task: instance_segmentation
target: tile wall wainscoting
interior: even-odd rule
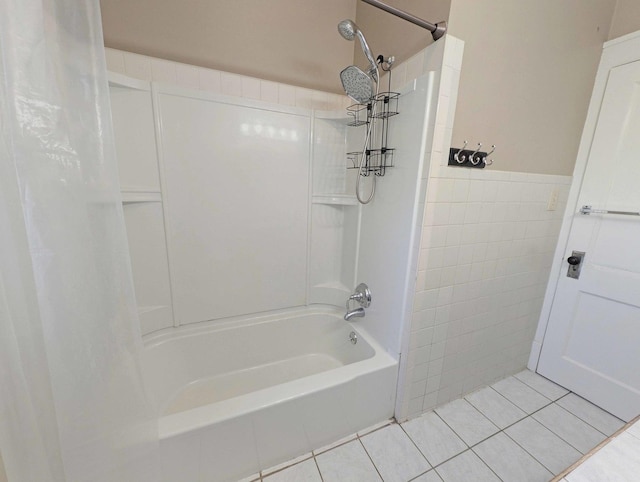
[[[400,421],[414,417],[522,369],[526,366],[542,303],[572,177],[448,167],[435,162],[429,175],[410,330],[405,372],[404,389],[399,392],[396,415]],[[556,210],[548,210],[550,199],[557,196]]]

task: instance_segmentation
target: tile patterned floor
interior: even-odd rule
[[[613,437],[605,444],[562,478],[560,482],[591,482],[614,481],[635,481],[640,479],[640,421],[636,421],[622,432]]]
[[[267,482],[311,481],[330,482],[336,481],[443,482],[493,482],[547,482],[576,462],[584,455],[624,425],[622,421],[563,388],[530,371],[524,371],[402,424],[390,423],[364,431],[286,463],[249,477],[245,481],[263,480]],[[622,440],[628,445],[613,446],[608,450],[619,458],[632,449],[640,450],[640,424],[635,434],[630,434]],[[567,482],[581,482],[592,479],[581,478],[578,468],[566,477]]]

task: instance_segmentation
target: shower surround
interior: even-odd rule
[[[346,153],[361,143],[362,130],[348,128],[343,97],[108,50],[119,155],[121,181],[136,290],[145,340],[146,377],[156,402],[167,482],[188,468],[204,479],[230,480],[288,459],[394,415],[400,346],[417,259],[417,220],[422,218],[427,147],[433,143],[433,122],[445,41],[395,69],[391,88],[401,93],[400,113],[390,124],[389,136],[396,142],[395,165],[379,182],[375,201],[363,209],[354,197],[355,171],[346,169]],[[370,286],[374,299],[364,318],[348,324],[342,319],[345,302],[357,283],[364,281]],[[212,463],[215,447],[223,447],[237,428],[243,435],[236,458],[229,456]],[[278,448],[269,442],[277,431],[283,441]],[[356,345],[351,344],[351,331],[359,338]],[[279,419],[279,429],[268,421]]]
[[[445,166],[451,139],[464,42],[448,36],[393,69],[392,90],[397,90],[429,71],[433,77],[434,99],[426,115],[430,129],[410,157],[418,159],[413,171],[404,173],[400,162],[380,182],[376,201],[361,212],[350,200],[353,177],[344,178],[344,131],[337,127],[343,114],[317,113],[313,121],[323,141],[313,149],[324,161],[312,165],[312,224],[311,251],[325,253],[311,258],[310,292],[319,303],[341,306],[345,290],[364,280],[372,287],[374,301],[365,318],[356,322],[400,363],[394,414],[400,420],[411,418],[525,367],[539,311],[570,178],[499,171],[499,156],[493,169],[477,170]],[[350,103],[345,97],[109,50],[108,57],[111,70],[149,80],[170,81],[188,87],[284,105],[338,111]],[[396,132],[395,145],[415,145],[415,134],[405,129]],[[558,199],[555,211],[546,210],[550,196]],[[402,205],[389,209],[399,195],[405,197]],[[397,211],[405,213],[401,222],[393,217]],[[416,184],[401,180],[399,174],[412,178]],[[362,243],[362,239],[377,239],[377,243]],[[343,281],[326,283],[329,276]],[[404,237],[392,235],[399,227]],[[401,118],[406,106],[401,99]],[[357,232],[347,228],[359,224]],[[397,256],[399,238],[402,255]],[[354,139],[349,147],[358,147]],[[403,187],[412,186],[408,194]]]

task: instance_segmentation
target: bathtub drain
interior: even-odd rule
[[[351,343],[355,345],[357,343],[358,339],[358,338],[355,332],[352,331],[349,335],[349,340],[350,338]]]

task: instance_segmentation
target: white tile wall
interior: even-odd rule
[[[408,339],[404,346],[401,379],[395,416],[401,421],[414,417],[510,374],[525,368],[536,326],[572,177],[498,171],[500,161],[498,149],[494,166],[482,170],[447,166],[462,54],[463,42],[447,37],[440,83],[440,94],[430,155],[431,165],[429,170],[415,290]],[[559,191],[559,201],[555,211],[547,211],[548,200],[554,190]],[[416,68],[408,61],[405,76]]]
[[[413,311],[407,370],[411,372],[409,390],[403,394],[404,413],[398,414],[400,419],[415,416],[525,367],[536,327],[571,178],[495,171],[470,172],[465,168],[442,167],[429,179]],[[561,193],[556,211],[547,211],[547,200],[554,189]]]
[[[215,93],[258,100],[285,105],[323,110],[341,110],[352,102],[344,95],[302,88],[246,76],[199,67],[114,49],[106,48],[107,70],[142,80],[168,83],[187,88],[203,90]]]

